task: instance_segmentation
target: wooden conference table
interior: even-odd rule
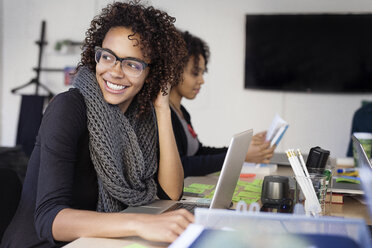
[[[125,238],[118,238],[114,239],[102,238],[80,238],[63,247],[68,248],[79,248],[88,247],[93,248],[97,247],[102,248],[158,248],[168,247],[170,245],[167,243],[152,242],[136,237],[129,237]],[[368,211],[367,206],[363,204],[359,201],[351,197],[344,197],[344,204],[332,204],[330,216],[353,218],[361,218],[365,220],[368,225],[372,225],[372,220],[369,215]],[[213,175],[209,175],[204,177],[189,177],[185,179],[185,187],[193,183],[214,184],[217,182],[217,176]],[[278,166],[278,170],[272,174],[276,175],[289,176],[293,175],[293,172],[290,166]],[[262,178],[265,176],[256,175],[256,178]]]

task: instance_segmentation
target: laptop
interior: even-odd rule
[[[367,156],[363,147],[357,138],[353,135],[352,134],[352,139],[357,152],[358,157],[357,158],[359,166],[359,177],[360,175],[362,189],[363,189],[366,202],[369,212],[370,216],[372,216],[372,166],[370,161]]]
[[[251,141],[253,133],[252,128],[243,132],[234,135],[231,139],[218,181],[216,186],[214,195],[211,202],[197,203],[199,202],[184,200],[180,201],[162,200],[156,200],[153,203],[136,207],[129,207],[121,212],[128,213],[142,213],[157,214],[177,209],[178,208],[185,208],[191,211],[197,207],[208,207],[211,209],[226,209],[230,208],[233,195],[236,187],[249,145]],[[200,200],[206,200],[205,198]]]

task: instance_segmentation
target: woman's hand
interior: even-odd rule
[[[269,163],[272,156],[276,147],[275,145],[271,147],[270,146],[270,142],[265,140],[266,136],[266,131],[258,133],[252,137],[252,140],[248,149],[248,151],[246,155],[246,162],[259,163]]]
[[[180,209],[175,211],[165,213],[158,215],[141,215],[140,219],[136,228],[137,230],[137,235],[147,240],[161,242],[167,242],[171,243],[185,230],[190,223],[194,222],[194,216],[188,211],[184,209]]]
[[[154,102],[154,106],[156,110],[161,109],[168,108],[169,110],[169,95],[171,87],[171,86],[169,83],[167,84],[166,95],[160,90],[157,97]]]

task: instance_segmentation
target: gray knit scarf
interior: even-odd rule
[[[74,86],[79,89],[85,100],[87,111],[87,123],[89,134],[89,145],[91,158],[97,173],[99,194],[98,198],[97,211],[104,212],[115,212],[123,210],[127,206],[137,206],[149,203],[155,199],[157,190],[154,178],[158,166],[157,159],[158,144],[157,139],[156,121],[154,111],[139,118],[136,116],[138,109],[137,101],[133,101],[124,115],[117,105],[108,104],[104,99],[94,73],[85,67],[81,67],[74,79]]]

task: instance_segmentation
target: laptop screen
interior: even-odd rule
[[[357,138],[353,135],[352,134],[352,138],[356,151],[357,151],[359,168],[359,175],[361,179],[361,184],[364,191],[365,198],[369,212],[370,216],[372,216],[372,167],[371,163],[366,154],[363,148],[363,147]]]

